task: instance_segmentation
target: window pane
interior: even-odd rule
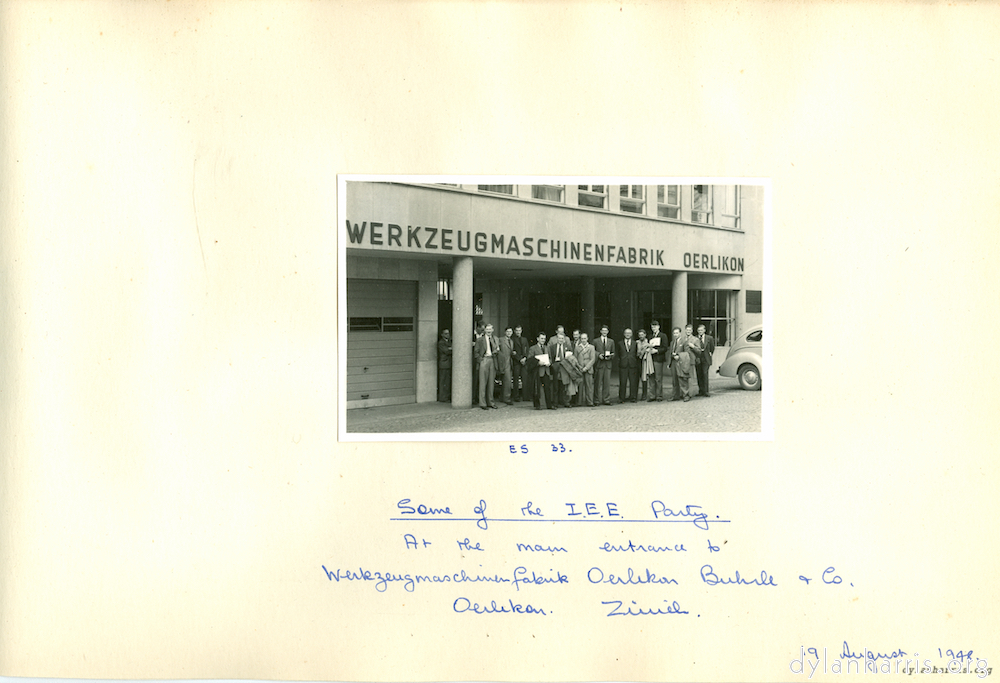
[[[604,197],[600,196],[584,194],[580,194],[578,197],[578,202],[580,206],[600,208],[604,208]]]
[[[762,292],[759,290],[747,290],[746,295],[746,313],[762,313]]]
[[[657,210],[658,216],[676,219],[679,217],[679,209],[677,208],[659,205]]]
[[[562,201],[562,187],[541,185],[532,185],[532,197],[536,199],[541,199],[549,201]]]
[[[657,185],[657,199],[658,203],[665,203],[665,186],[661,185]]]
[[[413,331],[414,328],[413,317],[387,317],[383,319],[383,332],[390,332]]]
[[[593,186],[592,187],[592,191],[595,192],[600,193],[604,193],[605,191],[605,186],[601,185],[595,185]]]
[[[629,195],[629,186],[625,185],[620,185],[620,196],[623,197],[628,197]]]
[[[374,331],[378,332],[382,331],[382,319],[378,317],[351,317],[349,320],[349,332]]]
[[[622,199],[620,202],[620,207],[621,211],[641,214],[643,211],[643,202],[630,199]]]
[[[694,185],[692,193],[692,210],[702,212],[709,210],[709,199],[708,186],[702,185]]]
[[[478,190],[483,191],[507,194],[513,194],[513,185],[478,185]]]

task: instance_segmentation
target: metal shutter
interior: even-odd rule
[[[352,408],[409,403],[415,402],[416,346],[416,281],[386,281],[350,279],[347,284],[348,343],[347,348],[347,407]],[[352,319],[357,329],[352,331]]]

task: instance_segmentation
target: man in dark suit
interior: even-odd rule
[[[556,334],[548,343],[547,350],[551,363],[552,387],[552,397],[555,406],[569,407],[566,386],[561,380],[560,365],[565,359],[567,353],[572,353],[572,347],[571,340],[565,335],[563,325],[557,325]]]
[[[654,376],[650,383],[648,401],[663,401],[663,387],[665,376],[665,364],[668,359],[670,342],[668,336],[661,331],[659,320],[652,320],[651,325],[651,334],[649,339],[654,369]]]
[[[472,354],[473,356],[473,370],[472,375],[473,385],[472,398],[474,406],[479,404],[479,362],[476,353],[476,346],[479,340],[483,335],[484,325],[481,321],[476,324],[474,333]]]
[[[493,390],[498,360],[497,358],[500,352],[499,341],[495,336],[492,324],[486,324],[483,336],[476,340],[475,349],[475,356],[478,366],[479,404],[482,409],[497,408],[493,394]]]
[[[513,340],[512,342],[513,330],[508,325],[505,329],[505,335],[499,339],[500,345],[500,351],[497,358],[498,363],[497,374],[501,377],[502,383],[502,394],[503,400],[506,405],[512,405],[511,395],[513,352]]]
[[[537,338],[537,343],[529,348],[526,355],[525,372],[526,381],[525,388],[531,392],[535,411],[540,409],[540,398],[544,396],[547,409],[557,409],[552,400],[551,374],[550,361],[541,362],[538,357],[547,353],[545,332],[540,332]]]
[[[625,403],[627,394],[629,402],[636,403],[637,399],[639,375],[639,364],[636,341],[632,337],[632,332],[631,328],[626,328],[623,333],[624,339],[619,344],[618,358],[619,362],[619,394],[620,402]],[[629,386],[631,391],[626,391]]]
[[[716,343],[713,336],[706,333],[705,325],[698,325],[698,337],[701,343],[701,351],[700,364],[697,365],[697,374],[699,389],[699,395],[709,397],[709,369],[713,361],[713,354],[716,347]]]
[[[446,329],[441,332],[441,337],[437,345],[438,361],[438,402],[451,402],[452,344],[449,330]]]
[[[512,372],[512,389],[514,401],[527,400],[529,394],[523,391],[522,386],[526,381],[522,376],[529,346],[528,340],[522,336],[522,327],[518,325],[514,327],[513,344],[513,350],[511,354]]]
[[[609,329],[607,325],[603,325],[600,330],[600,336],[596,337],[593,344],[596,356],[594,380],[594,391],[593,400],[595,405],[611,405],[610,396],[611,371],[615,350],[615,341],[608,336]]]

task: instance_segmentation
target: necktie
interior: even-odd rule
[[[487,337],[487,351],[486,355],[490,355],[492,354],[491,349],[490,339],[491,338]]]
[[[626,340],[626,350],[629,351],[630,349],[630,341],[628,340]]]

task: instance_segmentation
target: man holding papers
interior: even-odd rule
[[[528,349],[525,367],[527,380],[530,385],[530,390],[526,384],[526,389],[532,393],[534,409],[540,410],[540,398],[543,394],[545,398],[546,408],[555,409],[552,398],[551,385],[551,363],[545,346],[546,336],[544,332],[539,332],[537,339],[537,343]]]

